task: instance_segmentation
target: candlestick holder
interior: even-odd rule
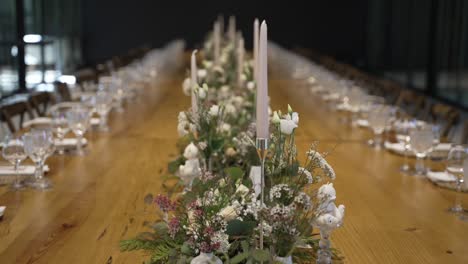
[[[265,176],[265,161],[268,150],[268,139],[266,138],[256,138],[256,145],[257,153],[259,157],[261,164],[261,194],[260,192],[261,198],[261,209],[263,209],[264,203],[264,198]],[[260,249],[263,249],[263,218],[260,213]]]

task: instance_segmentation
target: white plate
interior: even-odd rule
[[[6,207],[4,206],[0,206],[0,218],[3,217]]]
[[[428,171],[426,175],[427,176],[429,180],[436,182],[436,181],[441,182],[452,182],[456,181],[456,177],[453,175],[445,171],[440,171],[436,172],[432,171]]]
[[[62,140],[55,139],[55,143],[54,143],[56,147],[69,148],[76,147],[78,142],[77,138],[65,138]],[[87,139],[83,137],[81,141],[83,146],[86,145],[87,145]]]
[[[20,165],[19,170],[19,175],[28,176],[33,176],[35,171],[35,166],[31,165]],[[14,167],[12,166],[0,166],[0,177],[5,176],[14,176],[15,174]],[[49,169],[48,165],[45,165],[44,168],[44,172],[48,172],[50,170]]]

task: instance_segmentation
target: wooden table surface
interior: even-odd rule
[[[145,256],[140,252],[120,253],[117,244],[122,239],[129,238],[144,230],[143,222],[156,219],[155,208],[144,203],[145,194],[161,192],[161,177],[164,173],[167,163],[175,153],[177,115],[179,111],[189,106],[189,99],[182,94],[181,87],[182,77],[178,76],[167,76],[154,87],[148,88],[138,102],[129,105],[124,114],[112,113],[110,122],[111,133],[90,132],[86,135],[90,141],[88,155],[83,157],[69,156],[54,156],[47,161],[52,171],[47,175],[54,183],[53,189],[48,191],[27,190],[14,193],[6,187],[0,187],[0,205],[7,205],[7,210],[0,224],[0,263],[141,263]],[[282,79],[272,79],[269,83],[273,109],[286,109],[289,102],[300,115],[297,140],[300,152],[304,153],[313,141],[320,140],[319,149],[323,151],[334,149],[328,158],[338,174],[335,183],[339,203],[346,204],[346,217],[344,226],[332,234],[333,246],[337,247],[345,257],[345,263],[468,263],[468,222],[463,222],[445,211],[454,202],[455,192],[439,188],[422,178],[402,175],[397,171],[404,159],[385,151],[375,151],[363,143],[371,134],[366,130],[348,127],[340,123],[337,113],[328,110],[325,104],[304,93],[290,93],[295,89],[300,89],[301,84],[294,80]],[[465,207],[468,201],[466,193],[463,198]]]

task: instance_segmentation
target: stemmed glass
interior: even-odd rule
[[[391,114],[391,110],[388,106],[379,104],[371,107],[368,116],[369,127],[370,126],[374,133],[374,139],[368,142],[376,148],[376,149],[380,149],[382,142],[382,136],[387,124]]]
[[[400,167],[400,171],[404,173],[409,173],[410,169],[410,166],[408,162],[408,154],[410,150],[410,129],[415,126],[416,121],[409,116],[402,110],[400,109],[399,113],[399,117],[394,124],[394,130],[396,134],[396,139],[403,146],[404,164]]]
[[[12,185],[13,190],[20,190],[25,186],[21,182],[19,175],[19,166],[22,161],[27,158],[24,147],[24,144],[21,138],[15,137],[11,135],[7,135],[4,141],[4,145],[2,151],[2,156],[8,161],[14,165],[14,169],[16,178],[14,183]]]
[[[99,130],[105,132],[109,131],[109,128],[107,122],[108,116],[109,110],[110,112],[112,102],[112,98],[109,92],[105,90],[101,90],[96,94],[95,99],[95,107],[96,111],[100,117]]]
[[[123,83],[120,77],[113,77],[110,87],[111,91],[112,91],[116,106],[116,111],[120,113],[124,112],[123,105],[124,91],[123,87]]]
[[[461,189],[464,182],[464,166],[468,160],[468,146],[464,145],[455,145],[450,150],[447,158],[447,162],[446,171],[456,176],[457,182],[457,192],[455,204],[453,207],[449,208],[449,211],[457,214],[461,214],[464,210],[461,204]]]
[[[424,160],[426,158],[427,154],[431,152],[434,146],[434,134],[432,130],[432,126],[428,125],[424,125],[411,129],[409,135],[411,148],[415,154],[417,159],[415,167],[416,169],[416,175],[425,175],[426,171]]]
[[[68,132],[70,130],[67,119],[67,113],[69,109],[70,108],[56,108],[52,113],[52,127],[58,139],[59,144],[60,143],[64,141],[63,140],[65,136]],[[64,155],[64,151],[63,147],[59,148],[58,147],[58,152],[60,155]]]
[[[68,124],[70,128],[73,132],[77,138],[77,143],[76,154],[81,156],[85,155],[82,144],[83,137],[87,130],[89,126],[91,116],[88,108],[80,106],[76,106],[78,107],[74,107],[67,112],[67,118]]]
[[[46,189],[51,187],[50,181],[44,178],[44,164],[47,157],[50,156],[53,151],[54,147],[53,140],[53,133],[49,130],[33,130],[23,135],[24,147],[26,153],[32,161],[36,163],[35,175],[35,179],[30,185],[35,188],[42,189]]]

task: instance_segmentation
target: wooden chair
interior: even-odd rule
[[[55,82],[55,90],[58,95],[59,95],[60,99],[61,102],[65,102],[72,101],[72,97],[68,86],[66,83],[59,82]]]
[[[10,104],[4,105],[0,107],[1,118],[3,122],[6,122],[9,129],[11,133],[14,133],[21,129],[22,129],[24,120],[24,115],[28,113],[29,118],[33,120],[34,116],[29,105],[27,101],[19,101]],[[14,118],[18,116],[19,116],[19,124],[17,128],[14,124]]]
[[[409,90],[401,90],[401,91],[396,101],[395,105],[407,111],[407,113],[415,117],[422,118],[424,113],[424,109],[426,105],[426,97]]]
[[[51,105],[53,105],[55,100],[49,92],[37,92],[39,93],[32,94],[29,98],[29,103],[32,108],[36,111],[37,115],[41,117],[46,115],[47,111],[47,108]]]
[[[441,139],[448,139],[454,129],[458,123],[460,119],[460,111],[448,105],[443,104],[439,103],[435,103],[431,105],[427,119],[432,122],[440,125],[440,133]]]

